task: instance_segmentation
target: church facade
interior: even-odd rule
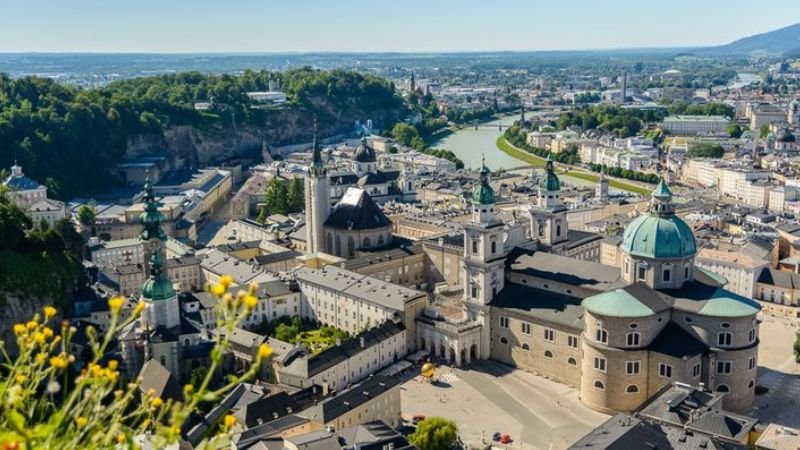
[[[483,167],[480,184],[473,190],[473,220],[464,225],[462,272],[463,296],[459,301],[436,301],[417,321],[417,346],[458,365],[479,358],[490,358],[575,387],[585,405],[604,412],[634,410],[669,382],[685,382],[725,394],[725,408],[742,411],[753,404],[758,352],[758,303],[725,290],[723,281],[694,266],[696,244],[691,229],[675,214],[670,190],[663,181],[653,190],[649,211],[639,216],[627,228],[620,246],[620,267],[606,266],[592,260],[569,257],[564,250],[569,243],[565,212],[560,200],[560,184],[550,162],[538,188],[537,205],[530,209],[532,243],[510,242],[507,226],[495,219],[494,193],[488,183],[489,170]]]

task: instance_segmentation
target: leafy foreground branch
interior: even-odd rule
[[[119,319],[125,299],[117,297],[108,301],[112,317],[111,324],[103,337],[92,328],[86,331],[94,357],[78,374],[73,367],[77,357],[70,353],[70,341],[77,330],[66,322],[55,324],[56,309],[48,305],[28,322],[13,325],[18,347],[16,356],[11,356],[1,341],[0,350],[3,361],[0,383],[0,446],[1,450],[78,449],[136,449],[145,438],[153,448],[162,448],[179,440],[182,428],[192,413],[196,412],[201,404],[217,401],[236,385],[254,377],[263,361],[271,356],[272,348],[262,343],[255,362],[242,376],[229,375],[225,387],[213,390],[209,385],[230,346],[228,337],[256,306],[255,285],[234,295],[228,291],[233,279],[224,275],[219,283],[206,287],[218,300],[215,309],[218,327],[227,331],[215,334],[215,345],[211,353],[211,365],[204,378],[197,385],[187,384],[184,388],[184,403],[161,399],[152,392],[140,393],[141,378],[126,383],[121,379],[116,359],[104,360],[110,343],[118,332],[139,318],[146,307],[144,302],[138,303],[128,319]],[[230,448],[230,431],[237,422],[231,414],[223,419],[219,433],[200,444],[197,448],[206,450]]]

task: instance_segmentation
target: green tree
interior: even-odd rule
[[[409,441],[421,450],[450,450],[457,438],[457,426],[453,421],[440,417],[428,417],[419,423],[415,432],[409,437]]]
[[[290,212],[299,212],[303,210],[305,201],[304,196],[304,183],[302,179],[297,176],[290,181],[287,195],[288,207]]]
[[[770,133],[770,129],[769,125],[765,124],[763,125],[762,125],[759,131],[759,137],[763,139],[767,137]]]
[[[415,138],[419,138],[419,133],[417,129],[413,126],[405,123],[397,123],[393,128],[391,134],[394,139],[404,145],[410,146],[412,142]]]
[[[387,152],[390,154],[396,154],[398,153],[398,149],[396,146],[392,145],[391,144],[388,148]]]
[[[737,124],[736,123],[732,123],[728,126],[727,131],[730,137],[734,138],[738,138],[742,136],[742,131],[741,127]]]
[[[724,154],[724,148],[718,144],[704,143],[700,143],[690,148],[687,153],[687,157],[692,158],[721,158]]]
[[[284,182],[277,178],[272,178],[268,183],[265,195],[265,203],[264,208],[268,214],[286,214],[289,212],[288,191]]]
[[[796,333],[796,339],[794,343],[793,349],[796,363],[800,364],[800,333]]]
[[[91,226],[95,223],[96,215],[94,207],[90,204],[84,204],[79,207],[77,212],[77,216],[80,223],[85,226]]]

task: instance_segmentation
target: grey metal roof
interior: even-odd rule
[[[505,287],[494,299],[490,305],[494,308],[509,309],[547,322],[556,323],[578,330],[582,330],[584,326],[582,318],[583,309],[580,305],[581,299],[576,297],[560,294],[545,290],[512,283],[506,283]]]
[[[316,269],[305,267],[296,270],[294,274],[298,282],[318,285],[326,289],[333,289],[343,295],[352,297],[398,311],[404,310],[406,303],[425,295],[424,293],[372,277],[337,267],[329,265],[322,268]]]
[[[387,392],[400,384],[400,379],[393,376],[372,376],[365,381],[340,394],[304,411],[303,415],[311,420],[326,424],[353,409]]]
[[[362,230],[389,227],[391,225],[390,221],[379,207],[365,190],[351,187],[345,193],[340,200],[334,207],[325,222],[325,226],[340,229],[345,229]]]
[[[708,350],[708,346],[675,323],[670,321],[651,343],[648,348],[649,350],[676,358],[692,357],[704,353]]]
[[[543,252],[535,252],[531,254],[521,254],[508,262],[509,269],[514,272],[574,285],[601,290],[607,290],[620,282],[620,268]]]

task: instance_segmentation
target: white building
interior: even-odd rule
[[[730,122],[729,117],[719,116],[676,115],[665,118],[663,122],[663,128],[670,133],[678,135],[687,135],[725,133]]]

